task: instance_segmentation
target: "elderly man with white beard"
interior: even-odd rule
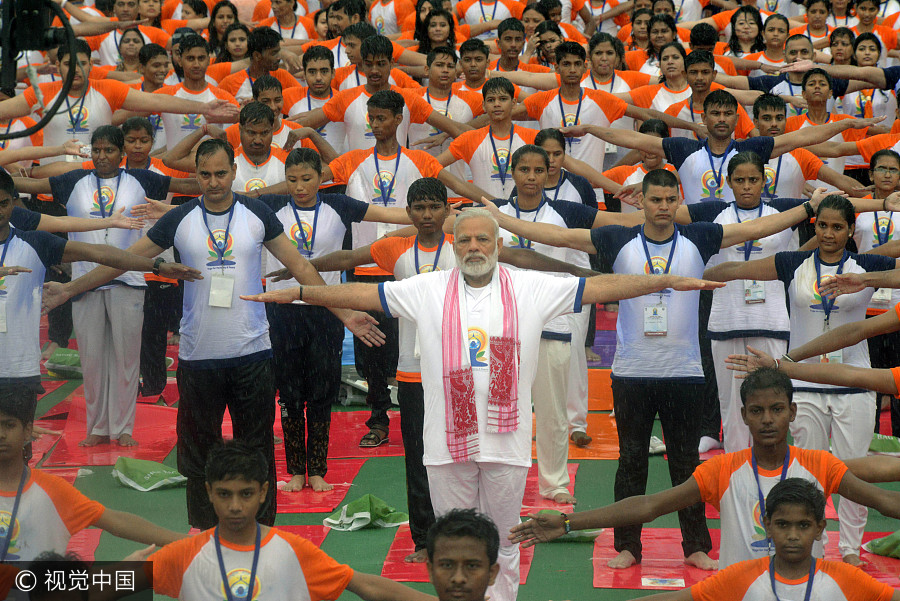
[[[583,304],[606,303],[669,289],[680,290],[712,289],[722,285],[693,278],[668,275],[601,275],[588,278],[558,277],[532,271],[510,270],[496,264],[501,243],[497,222],[486,209],[469,209],[457,217],[454,226],[454,246],[459,268],[422,274],[401,281],[372,284],[355,283],[332,286],[304,286],[241,297],[246,300],[285,303],[299,300],[316,305],[380,311],[412,320],[417,325],[425,399],[424,456],[435,514],[440,516],[454,508],[475,508],[491,517],[502,533],[518,523],[527,471],[531,464],[532,419],[531,394],[541,333],[546,323],[559,315],[580,311]],[[488,594],[497,601],[514,601],[519,583],[519,548],[501,536],[500,571]]]

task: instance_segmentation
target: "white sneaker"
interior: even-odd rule
[[[652,436],[650,440],[649,449],[649,453],[652,455],[658,454],[662,454],[666,453],[666,445],[661,439],[656,436]]]
[[[716,439],[708,436],[702,436],[700,440],[698,448],[698,452],[702,454],[714,449],[722,448],[722,444]]]

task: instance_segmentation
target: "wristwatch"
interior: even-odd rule
[[[152,272],[153,274],[158,276],[160,273],[160,266],[167,261],[161,257],[157,257],[153,263]]]

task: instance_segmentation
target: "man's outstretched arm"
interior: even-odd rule
[[[337,308],[355,309],[361,311],[379,311],[383,310],[377,284],[350,283],[331,286],[301,286],[254,295],[241,296],[243,300],[258,302],[272,302],[282,304],[290,303],[296,300],[301,300],[309,304]]]
[[[708,290],[724,287],[724,283],[709,281],[693,278],[671,275],[639,275],[617,274],[603,274],[586,278],[582,299],[583,304],[608,303],[625,299],[634,298],[668,289],[679,291],[698,290]]]

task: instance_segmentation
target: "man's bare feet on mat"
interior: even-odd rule
[[[685,558],[684,563],[687,565],[696,567],[703,570],[712,571],[718,570],[718,560],[713,560],[705,552],[696,552]]]
[[[403,560],[408,563],[423,563],[427,561],[427,549],[422,548],[408,555]]]
[[[131,447],[138,446],[138,442],[128,433],[122,433],[117,440],[118,445],[124,447]]]
[[[306,483],[306,478],[304,473],[300,475],[293,475],[290,480],[284,486],[281,490],[285,492],[298,492],[302,490]]]
[[[622,551],[614,558],[607,563],[608,567],[614,569],[625,569],[637,564],[636,558],[628,551]]]
[[[55,351],[59,349],[59,345],[57,343],[50,341],[46,348],[42,351],[41,356],[41,360],[45,361],[51,358]]]
[[[111,442],[108,436],[95,435],[91,434],[79,443],[79,446],[84,447],[91,447]]]
[[[567,492],[560,492],[555,494],[552,499],[555,503],[562,504],[574,504],[577,502],[574,496]]]
[[[843,562],[856,567],[861,567],[866,566],[867,562],[862,561],[858,554],[849,554],[842,557]]]
[[[334,488],[332,484],[326,482],[323,477],[319,476],[309,476],[309,486],[316,492],[324,492],[332,490]]]

